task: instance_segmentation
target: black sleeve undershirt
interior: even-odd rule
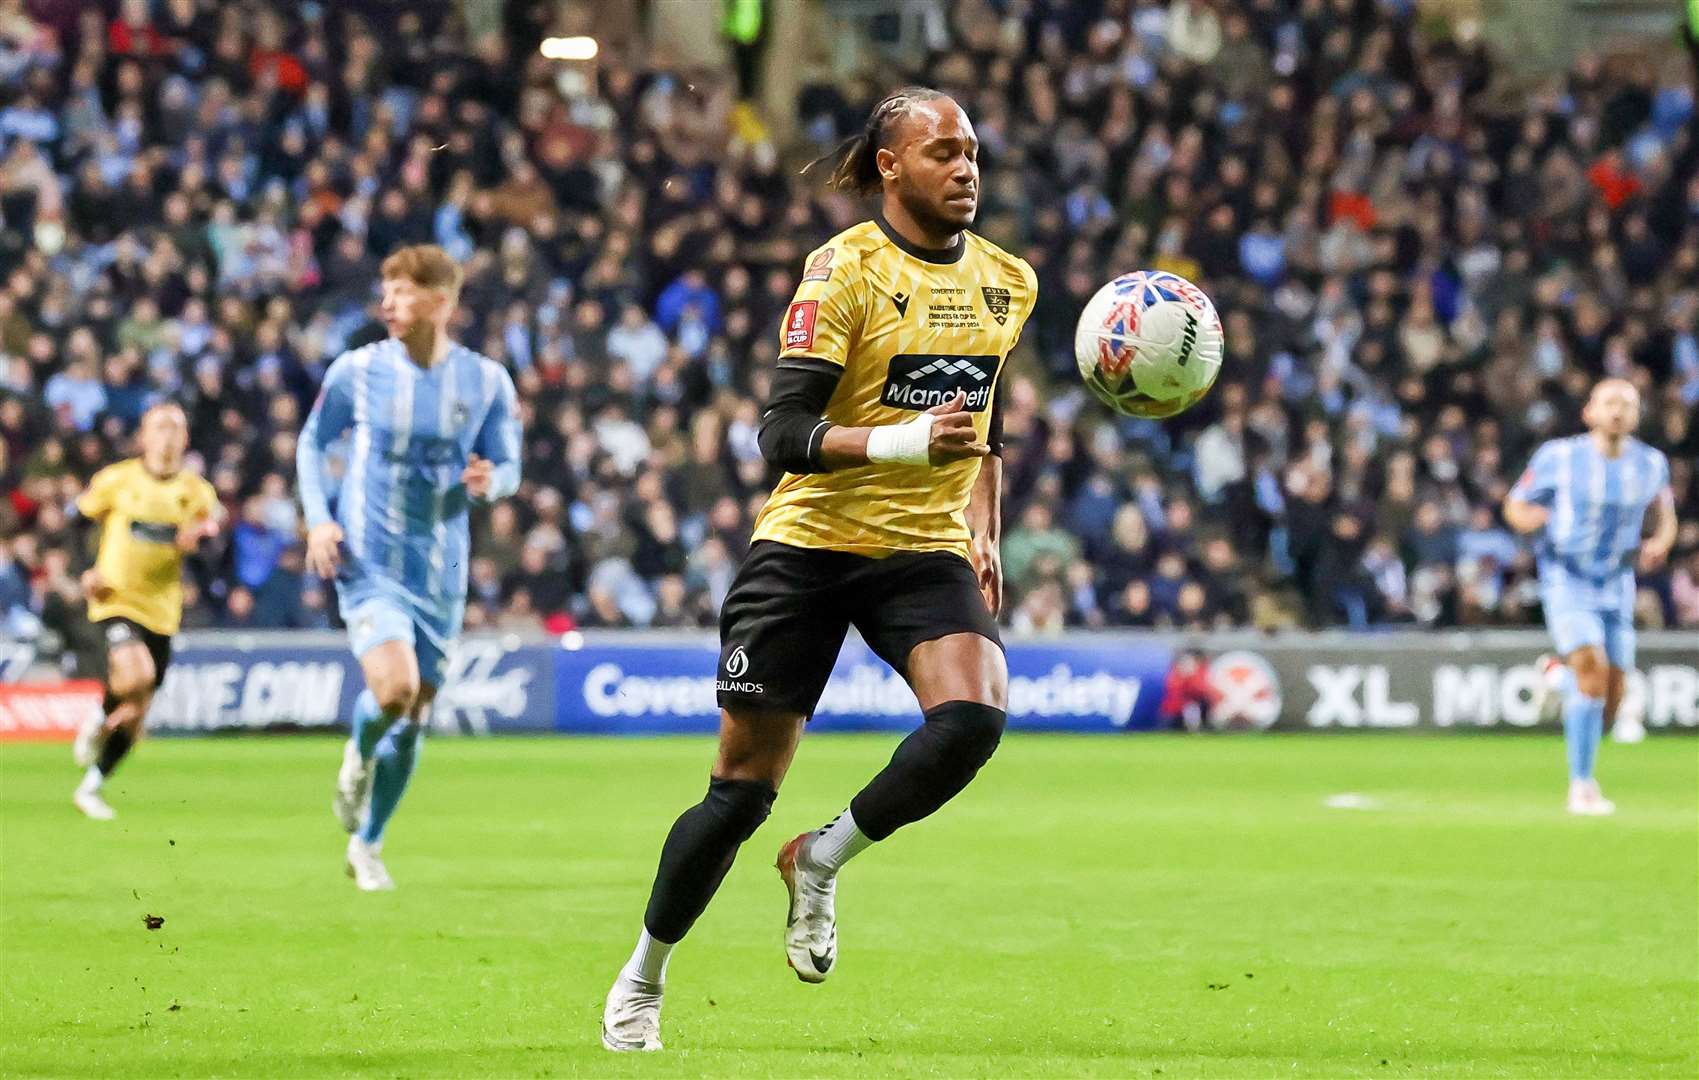
[[[842,374],[842,367],[810,356],[781,360],[773,378],[768,406],[763,414],[758,436],[759,447],[769,463],[791,473],[817,473],[827,471],[820,461],[820,449],[825,433],[832,425],[821,416]]]
[[[781,360],[773,378],[768,406],[763,414],[758,436],[760,449],[768,462],[787,472],[801,474],[830,471],[821,463],[820,454],[825,432],[835,425],[820,418],[842,375],[841,366],[811,356]],[[993,400],[987,440],[991,454],[1001,457],[1003,452],[1002,390],[999,386]]]

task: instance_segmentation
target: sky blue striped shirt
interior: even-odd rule
[[[343,527],[350,576],[375,576],[391,587],[399,586],[424,613],[441,612],[456,624],[466,590],[469,557],[468,496],[461,477],[470,455],[477,454],[495,465],[490,499],[512,495],[519,483],[521,431],[513,381],[501,365],[457,343],[430,369],[414,364],[399,340],[391,338],[342,354],[328,368],[317,400],[302,429],[297,450],[298,485],[308,527],[332,520],[329,495],[336,492],[335,520]],[[327,450],[343,435],[348,435],[340,482],[329,474]]]
[[[1516,499],[1545,506],[1550,512],[1548,523],[1535,539],[1542,589],[1550,598],[1548,604],[1608,608],[1631,607],[1634,592],[1633,561],[1641,543],[1645,512],[1671,481],[1665,454],[1630,436],[1617,457],[1607,458],[1587,433],[1542,443],[1511,493]]]

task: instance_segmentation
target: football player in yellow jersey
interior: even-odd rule
[[[811,255],[781,328],[779,363],[759,437],[764,456],[786,472],[755,522],[754,542],[723,604],[717,688],[721,713],[720,743],[706,798],[679,817],[665,841],[636,950],[608,992],[602,1040],[610,1050],[658,1050],[662,984],[669,953],[705,908],[743,843],[766,818],[851,625],[912,687],[925,720],[837,819],[784,845],[777,866],[791,895],[785,937],[787,961],[804,982],[822,982],[836,959],[834,899],[836,873],[852,855],[936,810],[965,787],[996,749],[1005,721],[1007,674],[995,617],[1002,587],[998,552],[1001,470],[996,381],[1037,299],[1032,267],[969,232],[979,199],[978,139],[957,102],[935,90],[908,88],[887,96],[837,156],[834,187],[881,198],[875,219],[845,230]]]
[[[115,815],[100,793],[104,782],[142,734],[145,713],[170,661],[172,636],[177,632],[182,614],[181,559],[218,530],[220,509],[215,491],[204,478],[182,470],[188,441],[187,417],[180,405],[161,402],[142,415],[137,437],[140,455],[100,470],[76,502],[78,513],[101,527],[96,564],[81,576],[90,620],[102,628],[107,647],[104,716],[90,719],[78,736],[74,754],[86,773],[72,800],[81,812],[99,821]]]

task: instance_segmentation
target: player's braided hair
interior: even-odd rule
[[[877,193],[881,187],[881,178],[877,164],[877,151],[885,146],[896,121],[903,117],[917,103],[948,97],[942,91],[922,86],[909,86],[893,91],[874,106],[862,131],[846,139],[833,151],[810,163],[804,173],[829,160],[835,163],[827,186],[839,191],[866,196]]]

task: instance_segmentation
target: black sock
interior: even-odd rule
[[[850,802],[850,811],[859,830],[871,840],[880,841],[902,826],[930,815],[965,788],[996,749],[1006,718],[1004,710],[976,702],[950,701],[934,707],[925,714],[925,722],[900,743],[887,766]]]
[[[675,943],[682,939],[707,905],[733,863],[738,848],[766,818],[776,797],[776,790],[764,782],[714,778],[703,801],[680,814],[666,838],[644,920],[647,931],[660,942]]]
[[[103,776],[110,776],[132,747],[133,738],[128,728],[119,727],[107,733],[101,748],[97,761],[99,770]]]

